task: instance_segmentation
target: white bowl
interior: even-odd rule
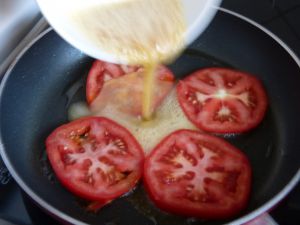
[[[85,5],[97,3],[98,4],[105,4],[121,0],[36,0],[43,14],[57,33],[68,42],[89,56],[111,62],[126,64],[127,60],[126,58],[109,54],[103,49],[95,45],[89,40],[78,30],[71,24],[67,17],[67,12],[72,9],[80,7],[84,4]],[[217,11],[217,8],[220,4],[222,0],[181,0],[183,4],[185,18],[187,23],[187,30],[184,37],[186,46],[191,43],[202,33],[212,20]]]

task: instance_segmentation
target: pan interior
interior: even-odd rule
[[[78,220],[92,224],[138,224],[174,224],[222,224],[229,221],[205,221],[188,218],[184,218],[164,213],[155,208],[147,198],[141,184],[136,190],[105,207],[97,214],[89,213],[84,210],[85,203],[72,195],[61,186],[53,174],[46,158],[44,141],[48,134],[55,128],[67,121],[67,111],[70,103],[84,99],[85,90],[84,86],[87,73],[93,60],[72,47],[62,40],[54,31],[50,31],[39,40],[24,54],[4,81],[1,96],[0,116],[1,128],[1,139],[4,149],[3,155],[9,163],[9,168],[15,170],[15,178],[23,188],[26,182],[26,190],[30,196],[34,192],[39,198],[32,196],[36,201],[45,203]],[[227,140],[245,152],[249,158],[253,169],[253,186],[249,206],[240,216],[244,215],[263,205],[283,189],[299,168],[298,151],[300,144],[297,140],[297,131],[299,124],[300,105],[298,101],[300,94],[300,71],[298,66],[289,54],[277,42],[260,30],[236,17],[219,12],[210,26],[183,54],[179,59],[170,66],[177,78],[181,78],[197,69],[205,67],[217,66],[234,68],[254,74],[262,81],[267,91],[269,100],[269,107],[264,121],[255,129],[243,135],[225,136]]]

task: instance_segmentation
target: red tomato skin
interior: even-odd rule
[[[264,89],[262,82],[249,73],[239,71],[225,68],[211,67],[213,68],[207,68],[198,70],[194,72],[189,75],[184,79],[178,83],[177,88],[177,96],[180,105],[183,111],[189,120],[196,126],[200,129],[207,132],[217,134],[238,134],[247,132],[257,127],[262,121],[267,111],[268,103],[267,95]],[[246,122],[240,126],[225,126],[218,128],[212,127],[209,123],[202,121],[204,122],[199,123],[196,118],[189,115],[189,110],[185,106],[184,96],[181,94],[186,92],[187,90],[183,82],[190,79],[190,78],[199,74],[205,73],[210,70],[211,72],[216,71],[225,72],[223,73],[229,72],[240,73],[248,79],[256,83],[256,89],[259,95],[260,101],[260,108],[257,114],[257,118],[254,120],[243,121]]]
[[[88,103],[90,104],[96,97],[100,92],[105,81],[104,78],[104,73],[107,71],[112,79],[113,78],[119,77],[125,74],[125,71],[123,71],[120,65],[115,64],[106,62],[99,60],[95,60],[92,65],[91,69],[89,71],[87,79],[86,90],[86,98]],[[128,67],[129,71],[133,70],[132,71],[132,72],[136,70],[135,68]]]
[[[166,137],[152,150],[150,154],[146,157],[144,165],[143,182],[145,188],[150,198],[158,208],[168,213],[180,215],[188,217],[193,217],[201,219],[217,220],[228,219],[238,215],[246,208],[249,201],[250,194],[251,190],[252,174],[251,166],[249,161],[245,155],[238,149],[233,146],[229,143],[221,138],[218,138],[214,136],[196,131],[181,129],[183,130],[178,130],[172,133]],[[150,159],[158,152],[165,141],[169,139],[172,135],[176,135],[184,132],[193,133],[201,135],[209,140],[214,139],[227,148],[229,148],[234,152],[241,156],[241,159],[246,169],[245,179],[248,185],[245,185],[245,189],[243,194],[243,198],[234,206],[230,208],[226,209],[222,208],[221,209],[215,206],[204,206],[199,209],[192,206],[186,202],[175,204],[170,204],[164,201],[161,196],[158,195],[151,181],[152,175],[149,171],[150,163]],[[169,187],[164,187],[163,189],[167,190]]]
[[[102,73],[104,69],[102,63],[103,62],[99,60],[95,60],[97,61],[94,61],[90,70],[88,74],[87,82],[86,87],[86,98],[88,103],[91,103],[95,98],[101,89],[101,88],[103,85],[103,79],[96,79],[97,74]],[[96,84],[94,84],[91,82],[88,81],[90,80],[94,80],[94,76],[96,81],[97,80]]]
[[[124,194],[132,189],[139,181],[142,175],[143,171],[144,157],[144,153],[140,145],[128,130],[115,122],[109,119],[102,117],[83,117],[81,118],[66,124],[62,125],[54,130],[46,139],[46,149],[48,158],[58,180],[62,183],[64,187],[77,196],[87,200],[99,202],[103,202],[103,205]],[[102,123],[110,124],[113,128],[111,129],[120,129],[130,138],[130,142],[134,147],[136,151],[135,153],[139,161],[136,166],[136,170],[131,173],[128,177],[127,182],[126,181],[122,183],[122,188],[120,188],[113,193],[109,193],[109,189],[106,193],[95,193],[92,191],[88,191],[82,190],[74,185],[72,178],[67,177],[63,170],[64,166],[63,162],[58,160],[52,155],[55,155],[50,152],[57,148],[57,138],[63,137],[65,132],[71,131],[73,126],[77,126],[84,123],[88,123],[92,120]],[[113,189],[113,187],[110,188]]]
[[[159,78],[161,81],[165,81],[174,82],[175,80],[174,76],[171,70],[165,66],[161,65],[160,65],[158,69],[159,73]]]

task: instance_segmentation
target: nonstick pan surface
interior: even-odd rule
[[[118,199],[95,214],[86,212],[84,208],[85,203],[77,198],[60,185],[56,179],[50,167],[45,154],[45,140],[52,130],[62,124],[67,122],[67,113],[69,105],[73,102],[84,100],[85,86],[85,78],[93,60],[68,44],[53,31],[49,30],[42,35],[30,46],[23,52],[15,64],[7,72],[1,85],[0,101],[1,143],[1,154],[10,171],[17,182],[31,198],[51,214],[70,223],[106,224],[113,225],[150,225],[154,224],[167,225],[224,224],[231,221],[205,221],[171,215],[162,212],[153,206],[146,196],[141,185],[131,193]],[[300,73],[299,62],[291,51],[284,44],[271,34],[249,21],[228,11],[220,10],[209,27],[183,54],[179,59],[170,66],[178,79],[199,68],[215,66],[234,68],[254,74],[262,81],[267,91],[269,100],[269,107],[264,121],[255,129],[245,134],[224,137],[247,154],[253,169],[253,186],[248,208],[230,222],[240,224],[251,219],[274,206],[295,186],[300,176],[299,168],[300,164],[300,144],[298,132],[300,124]]]

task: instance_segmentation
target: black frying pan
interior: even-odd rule
[[[63,123],[67,122],[67,113],[68,107],[73,101],[84,100],[84,88],[85,76],[92,63],[93,59],[85,55],[62,40],[55,32],[50,30],[43,35],[24,51],[21,57],[7,73],[1,85],[0,107],[1,137],[1,154],[10,171],[17,182],[33,200],[50,213],[63,220],[72,223],[139,225],[166,224],[178,225],[183,224],[222,224],[230,221],[205,221],[189,219],[163,213],[154,207],[147,198],[141,186],[131,194],[116,200],[111,204],[105,207],[97,214],[89,213],[84,210],[84,203],[62,187],[53,174],[45,156],[45,139],[52,130]],[[300,73],[299,62],[291,51],[282,43],[260,28],[253,25],[243,19],[225,12],[219,11],[209,28],[185,52],[177,61],[170,66],[178,78],[202,67],[217,66],[230,67],[256,74],[262,81],[267,91],[269,99],[269,109],[263,122],[256,129],[246,134],[226,138],[232,143],[244,151],[249,158],[253,169],[253,186],[249,206],[238,217],[231,219],[237,224],[243,223],[268,210],[281,200],[296,184],[300,177],[300,145],[298,132],[300,124],[300,87]]]

